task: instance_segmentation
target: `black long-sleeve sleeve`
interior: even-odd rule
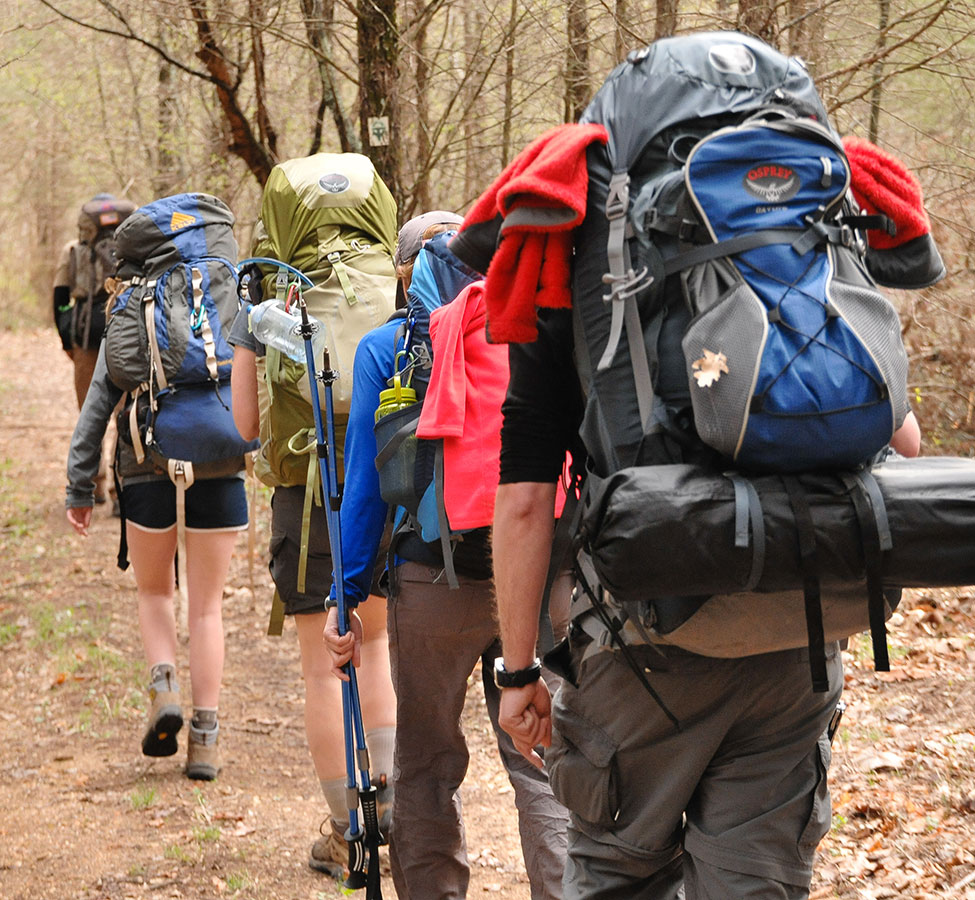
[[[562,470],[566,452],[573,445],[583,414],[583,398],[573,359],[572,313],[568,310],[544,309],[539,311],[537,340],[529,344],[511,344],[509,348],[510,380],[503,408],[502,442],[500,461],[500,483],[557,481]]]

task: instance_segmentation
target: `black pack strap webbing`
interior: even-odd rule
[[[587,480],[583,475],[580,479],[573,479],[566,491],[566,500],[554,531],[551,554],[539,614],[538,635],[538,655],[542,656],[554,647],[555,641],[550,612],[551,593],[556,579],[565,568],[567,559],[579,530],[583,511],[586,504],[582,501],[585,495]]]
[[[886,608],[882,578],[882,551],[891,549],[892,545],[884,500],[875,479],[871,473],[865,471],[857,474],[843,473],[842,478],[849,492],[857,516],[864,557],[869,621],[875,669],[879,671],[890,671],[886,629]]]
[[[814,692],[823,693],[829,689],[825,652],[825,645],[818,557],[814,524],[805,491],[795,476],[783,475],[782,480],[787,492],[795,521],[799,553],[800,570],[802,578],[809,653],[809,662]]]
[[[665,261],[664,268],[665,275],[669,275],[708,261],[739,254],[757,248],[779,244],[790,244],[800,257],[822,242],[842,243],[849,239],[849,232],[838,226],[817,222],[804,229],[796,228],[769,229],[737,236],[730,239],[692,248]]]
[[[753,484],[747,479],[737,473],[726,473],[734,488],[735,512],[735,547],[741,549],[752,547],[751,566],[748,580],[743,589],[748,592],[753,591],[757,586],[763,573],[766,553],[766,542],[763,516],[760,498]]]
[[[577,564],[575,573],[577,581],[590,601],[592,611],[597,615],[609,634],[612,641],[617,647],[628,665],[649,695],[678,731],[682,731],[679,721],[668,708],[647,678],[643,668],[635,658],[630,648],[621,635],[622,624],[617,617],[612,614],[603,600],[596,596],[601,587],[594,591],[585,576],[580,565]]]

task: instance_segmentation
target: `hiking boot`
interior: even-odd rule
[[[392,821],[393,789],[393,783],[388,782],[386,774],[381,774],[378,779],[377,790],[377,809],[380,831],[383,837],[384,843],[388,843]]]
[[[344,837],[344,832],[337,827],[329,816],[320,824],[320,831],[321,835],[312,846],[308,864],[313,869],[326,874],[333,878],[344,879],[348,861],[348,845]]]
[[[190,722],[185,773],[189,779],[209,781],[215,779],[221,768],[220,753],[217,745],[218,741],[219,725],[209,729],[202,729],[198,728]]]
[[[162,757],[174,755],[178,748],[177,735],[183,724],[183,719],[180,706],[179,689],[172,674],[167,674],[162,678],[153,682],[149,687],[150,706],[147,729],[142,740],[142,751],[144,755],[152,757]]]

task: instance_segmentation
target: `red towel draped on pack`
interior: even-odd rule
[[[603,125],[566,124],[547,131],[524,149],[480,197],[465,218],[455,241],[481,243],[481,258],[486,264],[486,298],[489,340],[493,343],[528,342],[537,338],[536,307],[567,308],[571,306],[570,265],[574,229],[585,217],[588,182],[585,150],[594,142],[606,143],[608,135]]]

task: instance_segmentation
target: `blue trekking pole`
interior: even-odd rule
[[[343,717],[347,776],[347,803],[351,820],[346,836],[349,854],[349,875],[344,885],[351,889],[366,888],[366,900],[382,900],[378,848],[383,839],[380,831],[377,807],[377,788],[370,781],[368,751],[365,738],[355,669],[349,661],[343,668],[349,680],[342,682]],[[303,338],[314,413],[319,469],[324,492],[327,527],[334,569],[339,633],[343,636],[349,629],[348,611],[345,600],[341,537],[340,504],[334,449],[335,441],[332,385],[338,374],[329,367],[328,349],[324,349],[323,371],[316,374],[312,342],[315,326],[311,323],[299,286],[298,303],[301,314],[300,334]],[[324,384],[326,409],[324,423],[316,383],[318,379]],[[361,804],[364,827],[360,827],[357,813]]]
[[[378,847],[386,841],[380,831],[377,807],[377,788],[371,783],[369,757],[361,715],[356,673],[350,661],[342,668],[350,680],[342,682],[343,725],[347,778],[347,803],[350,825],[344,836],[348,846],[349,874],[343,885],[350,889],[366,888],[366,900],[382,900]],[[300,271],[278,260],[254,257],[241,263],[263,262],[293,274],[299,279],[294,283],[301,320],[296,329],[303,341],[315,426],[317,458],[324,495],[324,504],[329,542],[334,567],[339,633],[344,635],[349,629],[348,610],[345,602],[341,539],[340,504],[335,457],[329,449],[335,446],[334,418],[332,385],[339,374],[330,368],[327,347],[323,347],[323,371],[316,372],[312,339],[319,324],[310,320],[302,293],[302,285],[313,286],[312,282]],[[324,422],[316,382],[320,380],[324,386],[326,408]],[[362,826],[359,821],[359,804],[362,808]]]

